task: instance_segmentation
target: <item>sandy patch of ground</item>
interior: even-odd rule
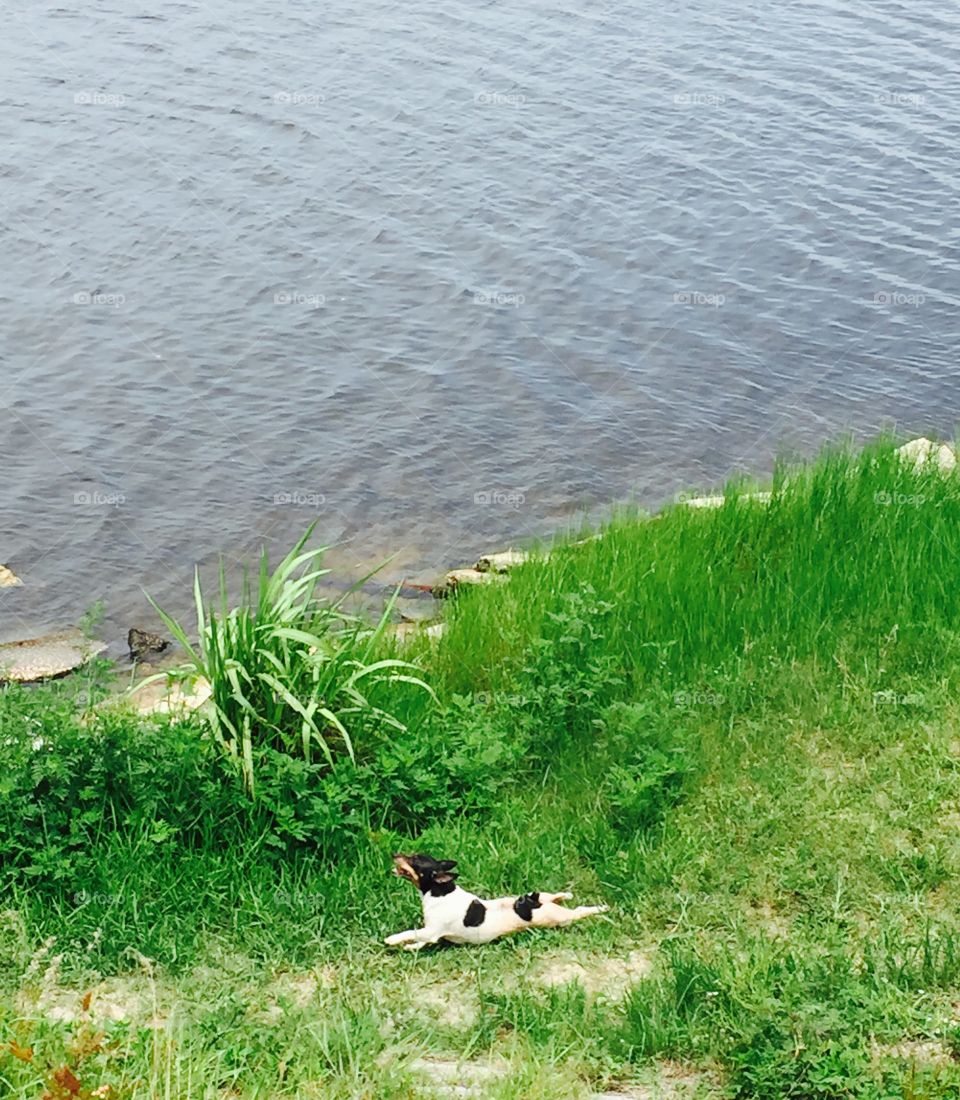
[[[632,950],[625,955],[612,957],[577,954],[570,952],[548,956],[530,970],[529,980],[541,987],[562,986],[571,981],[579,981],[590,997],[602,996],[610,1000],[620,1000],[641,979],[649,976],[653,968],[653,953],[642,950]],[[407,997],[411,1008],[416,1011],[426,1011],[434,1021],[449,1027],[468,1027],[475,1023],[479,1009],[475,994],[470,986],[462,980],[444,981],[415,980],[407,988]],[[520,979],[516,976],[507,978],[505,985],[513,989]]]
[[[267,989],[268,994],[272,999],[281,1000],[299,1009],[307,1007],[317,996],[318,992],[335,988],[338,983],[338,974],[333,966],[326,966],[301,972],[282,973],[276,976]]]
[[[902,1061],[914,1063],[919,1066],[940,1066],[954,1064],[954,1059],[950,1051],[940,1040],[917,1040],[905,1040],[892,1044],[874,1044],[873,1051],[875,1056],[892,1058]]]
[[[482,1097],[486,1095],[491,1083],[505,1076],[509,1069],[509,1064],[502,1060],[461,1061],[436,1057],[424,1057],[411,1062],[410,1069],[424,1079],[424,1084],[437,1097]]]
[[[130,978],[114,978],[96,983],[84,991],[66,988],[56,984],[46,983],[38,990],[22,990],[18,997],[20,1011],[39,1014],[53,1021],[72,1023],[84,1017],[84,1000],[89,995],[88,1018],[95,1023],[125,1021],[141,1027],[159,1028],[165,1026],[166,1020],[157,1003],[156,991],[149,979],[137,976]]]
[[[767,901],[760,901],[751,905],[748,911],[752,922],[756,924],[774,939],[788,940],[793,926],[789,917],[779,912]]]
[[[653,967],[653,951],[633,950],[621,957],[596,957],[568,954],[551,956],[533,972],[533,979],[541,985],[552,986],[578,981],[590,995],[600,995],[612,999],[621,999],[633,985],[651,974]]]
[[[423,1057],[411,1063],[410,1068],[422,1078],[425,1086],[437,1097],[482,1097],[488,1095],[491,1085],[509,1074],[511,1066],[507,1061],[500,1059],[467,1061],[438,1057]],[[632,1084],[618,1090],[584,1093],[585,1100],[682,1100],[719,1095],[720,1083],[714,1074],[674,1062],[662,1062],[653,1068],[650,1083]]]
[[[264,987],[251,994],[251,1003],[262,1005],[252,1013],[267,1023],[273,1024],[281,1021],[289,1009],[303,1010],[309,1007],[322,992],[336,988],[339,976],[333,967],[327,966],[305,971],[279,973]]]
[[[722,1096],[722,1086],[718,1076],[710,1071],[698,1069],[674,1061],[664,1061],[656,1065],[653,1079],[648,1083],[627,1086],[622,1090],[611,1090],[591,1094],[588,1100],[691,1100],[695,1097],[702,1098]]]
[[[478,1013],[478,1006],[475,995],[471,990],[465,987],[463,982],[435,982],[427,984],[419,985],[412,984],[407,994],[411,1005],[416,1010],[426,1010],[441,1024],[452,1027],[463,1028],[472,1025],[476,1020]]]

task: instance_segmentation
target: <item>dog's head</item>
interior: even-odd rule
[[[416,854],[410,855],[398,854],[393,857],[394,874],[412,882],[424,893],[432,892],[441,893],[448,892],[454,888],[454,881],[458,875],[452,870],[458,863],[454,860],[436,860],[426,854]]]

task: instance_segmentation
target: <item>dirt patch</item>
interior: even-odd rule
[[[251,1003],[260,1005],[251,1012],[253,1016],[269,1024],[275,1024],[281,1021],[290,1009],[301,1010],[307,1009],[323,991],[335,988],[338,982],[338,976],[334,967],[322,967],[313,970],[296,972],[280,972],[264,987],[250,990]]]
[[[722,1083],[718,1073],[710,1069],[695,1068],[680,1062],[666,1061],[659,1064],[660,1080],[659,1084],[660,1092],[655,1094],[659,1100],[679,1100],[684,1097],[721,1095]]]
[[[695,1097],[719,1096],[720,1082],[716,1074],[675,1062],[663,1062],[651,1068],[651,1082],[626,1085],[622,1089],[583,1093],[585,1100],[691,1100]],[[503,1059],[490,1059],[479,1061],[461,1061],[439,1057],[423,1057],[411,1063],[410,1068],[424,1079],[432,1094],[441,1097],[487,1097],[493,1083],[504,1078],[510,1071],[511,1065]]]
[[[303,972],[282,973],[276,976],[267,989],[269,998],[287,1003],[298,1009],[306,1008],[315,998],[318,992],[335,988],[338,982],[337,972],[331,965]]]
[[[956,1064],[950,1050],[939,1040],[903,1040],[893,1044],[874,1044],[873,1051],[875,1057],[885,1057],[927,1066],[942,1066]]]
[[[591,1094],[588,1100],[691,1100],[695,1097],[704,1098],[722,1096],[722,1086],[718,1074],[709,1070],[694,1068],[678,1062],[667,1061],[656,1064],[649,1083],[632,1084],[620,1090],[609,1090]]]
[[[84,1017],[84,1000],[89,994],[89,1007],[86,1014],[93,1023],[128,1022],[142,1027],[159,1028],[167,1022],[158,1007],[155,990],[147,978],[135,977],[131,978],[116,978],[99,982],[83,991],[46,983],[39,991],[22,991],[19,996],[20,1009],[43,1016],[52,1021],[72,1023]]]
[[[440,1097],[486,1097],[492,1083],[505,1076],[509,1069],[508,1062],[497,1060],[475,1061],[460,1061],[435,1057],[416,1059],[410,1066],[411,1070],[424,1078],[433,1095]]]
[[[768,900],[754,902],[748,910],[750,920],[772,938],[785,940],[789,938],[792,928],[792,922],[789,917],[778,911],[774,907]]]
[[[651,974],[653,967],[653,951],[634,950],[621,957],[599,957],[560,955],[549,958],[533,973],[534,980],[544,986],[553,986],[578,981],[590,995],[600,995],[612,999],[621,999],[633,985]]]
[[[474,992],[464,988],[463,982],[435,982],[428,984],[411,986],[408,994],[411,1006],[419,1010],[425,1009],[440,1023],[447,1026],[458,1028],[468,1027],[476,1021],[479,1010]]]

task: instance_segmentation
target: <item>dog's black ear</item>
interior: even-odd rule
[[[438,861],[437,866],[443,871],[449,871],[458,865],[456,860],[443,860]]]

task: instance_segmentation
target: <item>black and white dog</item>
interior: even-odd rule
[[[434,860],[429,855],[398,855],[394,856],[394,874],[412,881],[421,891],[423,910],[423,927],[390,935],[384,942],[390,946],[402,946],[411,952],[442,940],[457,944],[484,944],[505,935],[532,927],[550,927],[561,926],[606,911],[606,906],[583,906],[567,909],[560,902],[571,898],[572,894],[535,892],[523,895],[484,900],[456,885],[455,860]]]

